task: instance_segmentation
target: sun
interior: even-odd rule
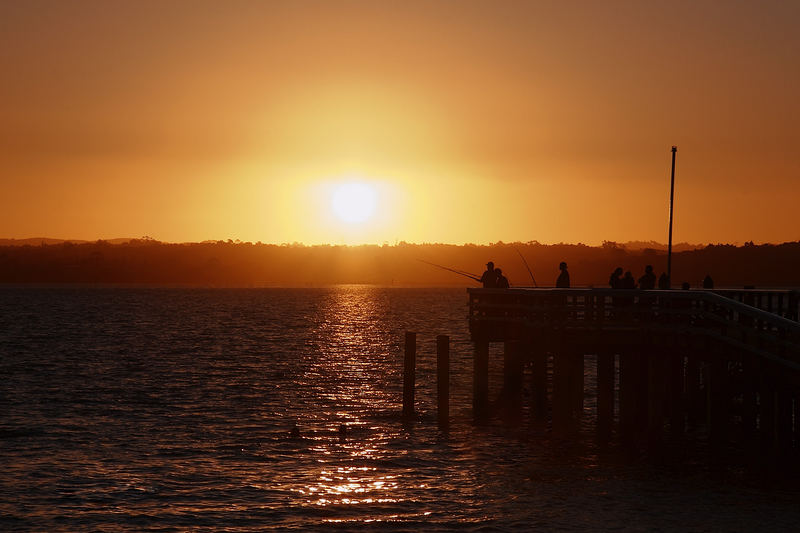
[[[331,207],[335,215],[342,221],[351,224],[355,224],[364,222],[370,219],[375,212],[377,200],[376,188],[366,183],[360,182],[351,182],[341,184],[335,187],[331,199]]]

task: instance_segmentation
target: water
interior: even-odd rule
[[[3,288],[0,297],[0,529],[46,531],[237,531],[342,529],[419,530],[727,530],[790,529],[800,522],[799,493],[789,485],[755,481],[728,469],[710,469],[690,453],[671,461],[654,461],[596,449],[589,438],[558,442],[541,428],[508,428],[498,421],[480,429],[471,424],[471,352],[466,321],[466,295],[463,290],[401,289],[350,286],[322,289],[195,290],[177,289]],[[418,421],[406,428],[400,419],[402,339],[406,330],[418,331],[417,392]],[[451,431],[437,429],[435,406],[435,335],[451,335]],[[501,370],[494,356],[491,390],[496,394]],[[302,431],[300,440],[289,437],[294,424]],[[343,423],[348,429],[343,439],[337,430]]]

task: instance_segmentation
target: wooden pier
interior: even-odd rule
[[[492,415],[491,405],[503,405],[503,415],[514,421],[526,413],[536,422],[550,426],[554,432],[576,432],[585,411],[586,388],[584,383],[586,355],[596,361],[595,424],[598,439],[637,444],[658,443],[666,433],[701,432],[716,444],[738,443],[779,452],[796,452],[800,446],[800,329],[797,291],[761,291],[562,289],[469,289],[469,327],[475,347],[473,408],[477,423]],[[504,343],[502,398],[489,400],[489,345],[498,342]],[[527,402],[522,402],[522,389],[528,390]]]

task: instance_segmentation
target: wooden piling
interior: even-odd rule
[[[620,356],[619,371],[620,375],[619,406],[619,423],[621,440],[626,444],[637,444],[643,432],[649,425],[648,372],[648,362],[642,351],[641,346],[624,351]]]
[[[646,390],[647,396],[647,441],[652,446],[658,445],[662,439],[665,403],[668,379],[668,361],[663,353],[650,347],[650,351],[646,356],[647,378]]]
[[[481,423],[488,419],[489,404],[488,399],[488,369],[489,343],[485,340],[479,340],[474,343],[475,347],[473,375],[473,414],[476,422]]]
[[[638,398],[637,390],[639,386],[639,368],[637,354],[625,349],[620,355],[620,363],[619,367],[620,379],[619,389],[620,403],[619,424],[620,438],[623,444],[631,444],[635,441],[638,418],[638,410],[644,406],[637,404]]]
[[[708,384],[706,388],[708,395],[708,413],[709,433],[712,444],[716,446],[723,446],[727,441],[729,430],[728,426],[729,420],[729,407],[730,401],[728,381],[728,366],[726,360],[716,355],[708,367]]]
[[[504,344],[504,404],[507,420],[511,422],[517,422],[521,419],[522,411],[522,395],[523,375],[522,348],[520,341],[509,341]]]
[[[554,354],[553,365],[553,402],[552,425],[554,431],[561,433],[568,433],[572,428],[572,412],[574,404],[573,393],[573,387],[571,387],[571,375],[574,358],[571,354],[562,352]]]
[[[684,384],[684,379],[685,359],[682,355],[669,352],[665,352],[661,355],[665,358],[668,369],[667,400],[667,408],[669,419],[669,426],[670,432],[674,435],[678,435],[683,434],[685,427]]]
[[[584,381],[585,355],[579,350],[575,350],[570,353],[572,357],[570,379],[571,387],[570,387],[573,400],[572,405],[572,411],[573,419],[577,422],[581,420],[583,414],[584,402]]]
[[[538,346],[533,348],[532,358],[531,395],[531,413],[534,419],[538,423],[542,423],[546,422],[548,409],[547,402],[547,388],[548,382],[547,375],[548,355],[545,350]]]
[[[699,357],[696,353],[692,353],[687,356],[686,369],[687,418],[689,429],[695,429],[704,418],[702,411],[703,402],[700,396],[701,392],[700,378],[701,374]]]
[[[742,359],[741,389],[742,399],[742,411],[741,415],[742,431],[742,437],[745,443],[748,448],[755,448],[757,443],[757,393],[759,378],[758,366],[755,360],[752,356],[745,354]]]
[[[775,386],[771,379],[766,375],[766,371],[762,369],[759,384],[758,398],[759,408],[759,434],[762,449],[767,452],[774,451],[774,447],[776,442],[776,395]]]
[[[614,414],[614,397],[615,365],[614,354],[607,351],[603,351],[597,355],[597,429],[598,439],[602,442],[607,442],[611,437]]]
[[[791,392],[789,388],[785,386],[780,386],[776,396],[776,437],[778,450],[783,457],[788,456],[793,447],[793,400]]]
[[[416,333],[410,332],[405,332],[405,350],[403,380],[403,417],[410,420],[414,416],[415,370],[416,348]]]
[[[440,427],[447,427],[449,424],[449,391],[450,369],[450,340],[448,335],[439,335],[436,340],[437,352],[437,408],[438,422]]]
[[[652,364],[650,351],[645,351],[644,347],[638,347],[635,356],[635,397],[634,402],[635,406],[634,420],[635,418],[634,434],[636,439],[639,440],[646,435],[650,425],[650,414],[651,410],[650,399],[650,369]]]

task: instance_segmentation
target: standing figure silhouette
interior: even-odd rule
[[[487,270],[481,275],[480,281],[483,285],[484,288],[497,288],[497,272],[494,267],[494,263],[490,261],[486,264]]]
[[[556,284],[556,288],[570,288],[570,277],[567,268],[567,263],[562,261],[559,265],[559,270],[561,271],[557,279]]]

